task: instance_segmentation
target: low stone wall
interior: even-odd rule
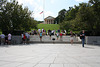
[[[21,36],[12,36],[12,38],[11,43],[14,44],[19,44],[23,41],[22,40]]]
[[[87,40],[85,41],[86,42],[86,44],[97,44],[100,45],[100,36],[86,36],[86,39],[85,40]],[[12,36],[12,41],[11,42],[12,44],[19,44],[22,43],[22,39],[21,36]],[[33,40],[32,41],[38,40],[37,41],[39,41],[39,37],[36,36],[32,36],[33,37]],[[49,38],[49,36],[45,36],[46,38],[45,39],[43,38],[43,40],[47,41],[46,40],[50,40],[48,39]],[[67,40],[70,41],[70,40],[68,40],[69,38],[66,36],[63,37],[64,38],[67,37],[67,39],[64,39],[66,42]],[[80,38],[78,38],[78,41],[81,41]],[[46,38],[48,38],[46,39]],[[1,41],[1,39],[0,40]],[[35,37],[36,37],[36,38]],[[32,38],[31,39],[32,39]],[[77,38],[76,38],[77,39]],[[34,39],[35,39],[35,40]]]
[[[42,37],[42,41],[45,42],[52,42],[54,41],[52,39],[55,38],[55,41],[54,42],[70,42],[70,36],[62,36],[62,39],[59,38],[61,37],[59,37],[58,41],[56,36],[51,36],[51,38],[50,40],[50,36],[43,35],[45,36]],[[40,42],[40,38],[39,35],[31,35],[30,37],[30,41],[36,42],[34,41],[39,42]],[[73,42],[79,42],[81,42],[77,40],[79,39],[77,37],[73,37]]]
[[[96,44],[100,45],[100,36],[86,36],[86,44]]]
[[[12,34],[12,37],[11,44],[21,44],[22,42],[22,40],[21,36],[13,36]],[[0,45],[1,43],[1,37],[0,39]]]

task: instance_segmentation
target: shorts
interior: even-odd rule
[[[27,38],[27,42],[28,41],[31,39]]]
[[[42,38],[42,36],[39,37]]]
[[[11,39],[8,39],[8,41],[11,41]]]
[[[58,35],[57,38],[59,37]]]
[[[73,40],[73,37],[70,37],[70,40]]]
[[[23,40],[24,41],[25,41],[24,37]]]
[[[24,38],[21,39],[24,40]]]
[[[51,38],[51,35],[50,36]]]
[[[59,37],[62,38],[62,36]]]

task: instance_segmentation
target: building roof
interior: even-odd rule
[[[54,19],[54,17],[50,16],[49,16],[44,19]]]

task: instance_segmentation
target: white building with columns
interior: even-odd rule
[[[54,24],[54,22],[55,18],[51,16],[48,16],[48,17],[44,19],[46,25],[47,24]]]

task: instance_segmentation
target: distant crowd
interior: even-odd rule
[[[50,36],[50,40],[51,40],[51,36],[54,35],[56,35],[58,41],[59,38],[59,36],[62,41],[62,36],[65,35],[66,35],[66,30],[50,30],[50,29],[46,32],[47,31],[43,29],[39,29],[37,30],[33,30],[30,32],[23,32],[21,35],[22,40],[22,44],[29,44],[30,36],[31,35],[39,35],[40,39],[41,42],[42,40],[42,36],[47,35],[48,36],[49,35]],[[0,40],[1,44],[11,44],[12,36],[10,32],[9,34],[5,36],[6,35],[2,33],[0,36],[1,40],[1,42]],[[69,32],[72,34],[71,37],[73,36],[72,32]]]
[[[1,44],[11,44],[12,35],[10,33],[6,36],[3,34],[0,35],[1,40]]]
[[[57,37],[57,41],[58,40],[60,36],[60,40],[62,40],[62,36],[65,35],[66,35],[67,31],[66,33],[66,30],[61,30],[63,31],[57,30],[51,30],[49,29],[46,33],[46,30],[42,29],[43,30],[39,29],[38,30],[34,30],[33,32],[33,30],[30,32],[25,32],[21,34],[22,42],[22,44],[29,44],[30,36],[31,35],[39,35],[40,39],[40,41],[42,41],[42,37],[45,35],[49,36],[48,35],[50,36],[50,41],[51,39],[51,36],[54,35]],[[12,36],[10,32],[6,37],[3,33],[0,35],[1,42],[0,40],[1,44],[0,42],[1,46],[3,44],[11,44]],[[85,39],[84,41],[85,38],[84,29],[83,32],[80,36],[81,38],[79,39],[82,39],[83,46],[84,48],[84,43]],[[70,39],[72,45],[73,43],[73,39],[74,35],[72,31],[70,31]],[[55,40],[55,38],[54,38],[51,40]]]
[[[66,34],[66,30],[58,30],[60,29],[56,30],[50,30],[50,29],[47,31],[43,29],[39,29],[37,30],[32,30],[30,34],[35,35],[39,34],[41,32],[45,35],[56,35],[56,33],[58,33],[62,32],[64,36]]]
[[[42,41],[42,37],[45,35],[49,36],[48,35],[50,36],[50,39],[51,41],[51,36],[54,35],[57,37],[57,41],[58,40],[60,36],[60,40],[62,40],[62,36],[65,36],[67,34],[66,30],[58,30],[60,29],[56,30],[50,30],[50,29],[46,32],[47,31],[43,29],[40,29],[36,30],[33,31],[33,29],[30,34],[33,35],[39,35],[40,39],[40,41]],[[72,31],[70,31],[70,36],[71,44],[73,44],[73,37],[74,35]],[[52,39],[53,40],[55,40],[55,38]]]

